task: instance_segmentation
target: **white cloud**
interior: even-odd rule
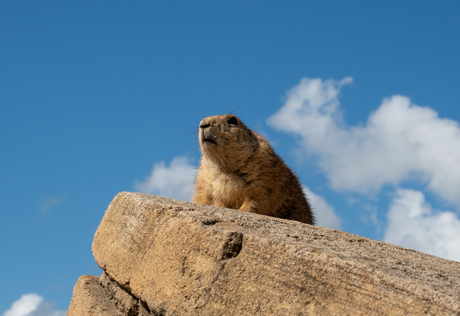
[[[441,257],[453,260],[460,261],[460,220],[453,212],[443,211],[445,212],[433,211],[430,205],[425,202],[425,198],[422,192],[408,189],[398,189],[396,193],[397,195],[393,200],[387,215],[388,221],[388,226],[384,237],[384,241],[431,254]]]
[[[22,295],[20,299],[16,301],[12,304],[11,308],[3,313],[3,316],[65,316],[67,311],[57,311],[53,309],[54,304],[50,302],[45,302],[43,297],[37,294],[32,293],[28,294]]]
[[[190,201],[193,194],[194,186],[194,179],[196,175],[196,167],[189,164],[186,157],[175,157],[167,168],[164,162],[155,163],[152,171],[149,177],[148,177],[142,182],[136,181],[134,184],[134,189],[144,193],[153,194],[167,197],[186,201]]]
[[[301,82],[287,93],[287,99],[282,108],[267,121],[271,127],[300,136],[302,147],[309,153],[314,153],[320,156],[320,166],[324,171],[334,189],[359,191],[365,193],[376,192],[386,183],[397,185],[403,181],[416,176],[432,190],[444,198],[460,206],[460,141],[460,129],[456,121],[440,118],[433,109],[412,104],[407,97],[397,95],[384,99],[378,109],[370,115],[366,124],[362,126],[347,126],[341,114],[338,96],[342,86],[351,82],[352,78],[346,78],[340,81],[303,78]]]
[[[323,197],[318,195],[313,192],[307,187],[303,185],[302,187],[305,195],[307,196],[309,202],[312,207],[316,221],[316,225],[335,229],[339,230],[341,226],[340,221],[336,214],[334,212],[333,208],[327,203]]]
[[[13,303],[10,309],[4,312],[3,316],[24,316],[28,315],[32,312],[37,309],[37,307],[43,302],[43,297],[36,294],[25,294],[18,300]]]

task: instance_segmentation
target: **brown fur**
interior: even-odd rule
[[[310,224],[314,224],[313,214],[296,176],[277,154],[273,150],[268,141],[247,127],[234,115],[229,114],[207,117],[201,121],[199,127],[199,142],[202,153],[201,162],[196,180],[196,187],[193,202],[224,207],[303,222]]]

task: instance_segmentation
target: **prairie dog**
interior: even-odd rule
[[[200,165],[196,181],[195,193],[192,202],[229,208],[298,221],[314,225],[314,218],[309,204],[303,192],[297,177],[278,155],[274,151],[268,141],[245,126],[239,118],[231,114],[206,117],[199,123],[199,143],[202,153]]]

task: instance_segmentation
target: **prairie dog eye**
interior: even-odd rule
[[[232,118],[229,118],[227,122],[229,123],[227,124],[234,125],[238,125],[238,122],[236,118],[234,117],[230,117]]]

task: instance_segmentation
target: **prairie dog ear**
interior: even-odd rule
[[[239,124],[238,118],[234,116],[230,116],[227,120],[227,123],[230,125],[235,125],[235,126]]]

